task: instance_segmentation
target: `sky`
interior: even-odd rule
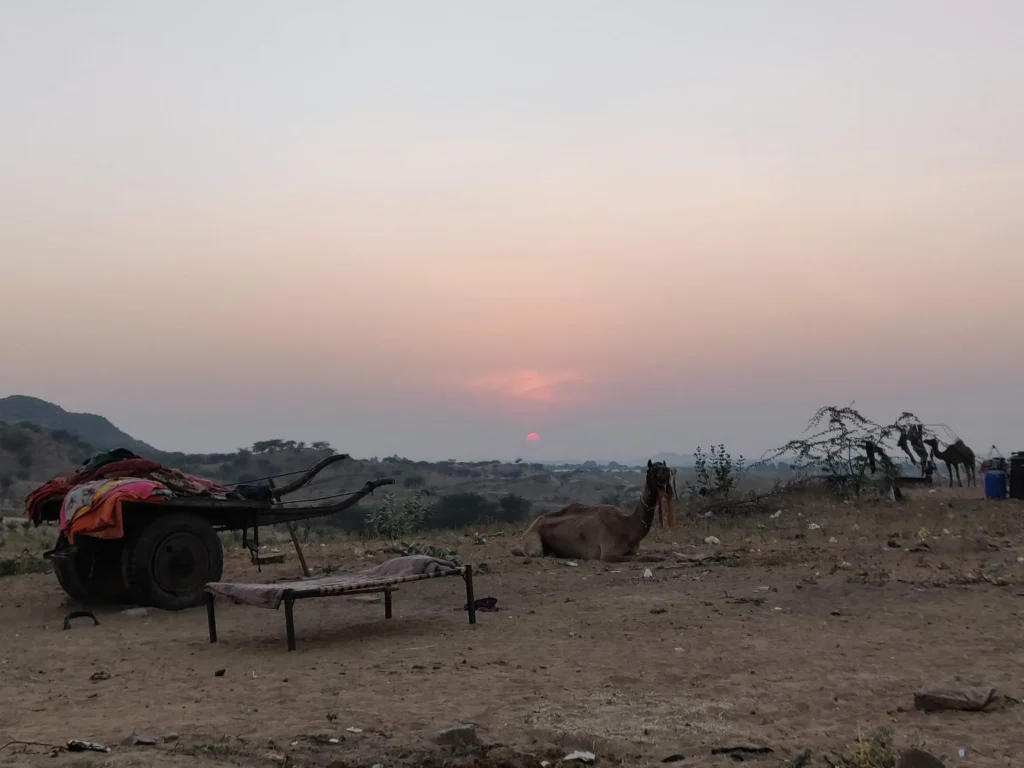
[[[1024,348],[1012,334],[1024,324],[1024,98],[1024,5],[1014,0],[635,0],[432,0],[171,2],[0,1],[0,396],[25,393],[106,417],[136,437],[165,450],[226,451],[263,439],[325,440],[357,456],[631,459],[719,443],[750,457],[797,436],[818,406],[851,403],[880,423],[911,410],[928,424],[947,424],[980,454],[1024,449]]]

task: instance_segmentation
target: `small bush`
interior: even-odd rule
[[[31,557],[23,556],[21,557],[16,557],[0,559],[0,577],[12,576],[24,574],[47,572],[50,568],[49,564],[43,559]]]
[[[860,737],[855,745],[848,747],[845,753],[840,758],[835,768],[895,768],[899,758],[899,751],[894,747],[892,734],[887,728],[878,728],[866,737]]]
[[[19,453],[28,450],[31,446],[33,442],[32,437],[24,431],[6,430],[0,437],[0,448],[13,453]]]
[[[499,519],[501,522],[512,523],[520,522],[529,517],[532,507],[531,501],[519,495],[509,493],[500,498],[498,503],[499,509]]]
[[[425,478],[421,475],[415,474],[405,477],[403,480],[403,484],[406,488],[417,489],[424,487],[426,483]]]
[[[494,522],[500,519],[501,512],[498,504],[476,493],[457,493],[441,497],[432,508],[426,525],[433,529],[455,529]]]
[[[385,494],[382,504],[368,513],[365,518],[367,530],[375,537],[390,539],[402,538],[418,531],[423,527],[428,515],[428,508],[417,498],[408,500],[399,505],[391,494]]]
[[[695,483],[686,483],[690,494],[695,497],[716,498],[726,497],[735,491],[744,468],[745,460],[742,455],[735,462],[723,445],[711,446],[710,453],[705,453],[699,446],[694,453],[694,463]]]

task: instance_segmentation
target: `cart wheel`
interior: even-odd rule
[[[122,558],[122,571],[124,580],[134,600],[139,603],[170,611],[180,610],[198,605],[205,601],[205,583],[220,580],[223,569],[223,551],[221,543],[212,527],[205,519],[192,514],[182,513],[157,517],[147,524],[125,548]]]
[[[122,603],[128,601],[128,591],[122,577],[121,562],[124,545],[123,540],[101,540],[83,536],[77,539],[76,552],[68,558],[53,558],[55,575],[62,589],[74,600],[87,603]],[[69,546],[63,534],[59,534],[54,548],[60,550]]]

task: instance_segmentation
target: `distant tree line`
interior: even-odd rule
[[[520,523],[530,516],[533,502],[521,496],[509,493],[495,500],[476,493],[456,493],[441,497],[431,505],[422,494],[401,502],[388,495],[371,511],[357,506],[338,514],[311,522],[314,527],[330,530],[339,530],[354,534],[397,538],[423,531],[452,530],[498,523]]]

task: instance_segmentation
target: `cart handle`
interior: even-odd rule
[[[292,493],[306,485],[318,474],[328,466],[351,457],[347,454],[334,454],[323,459],[298,478],[287,484],[271,489],[271,495],[276,500],[280,500],[281,497]]]

